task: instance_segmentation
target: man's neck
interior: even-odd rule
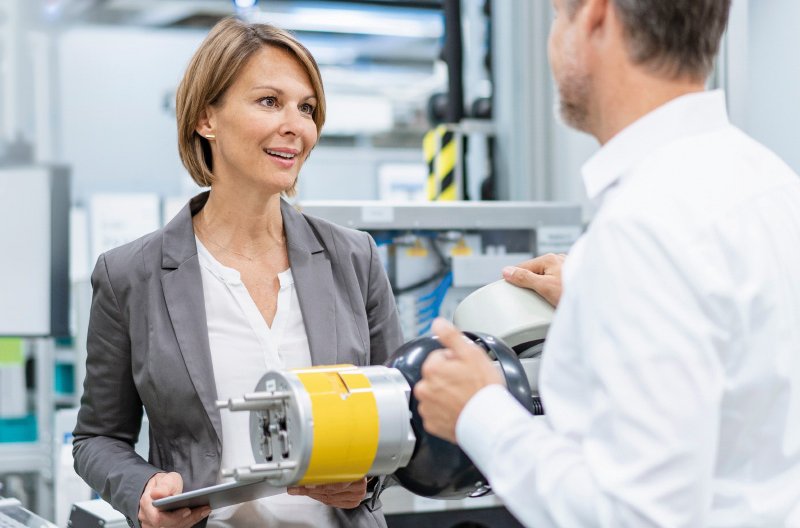
[[[595,117],[591,132],[602,145],[606,143],[621,131],[639,119],[661,106],[672,100],[687,94],[701,92],[705,89],[703,82],[685,79],[671,80],[634,70],[620,79],[606,83],[606,89],[600,91],[596,99],[597,103],[594,113]]]

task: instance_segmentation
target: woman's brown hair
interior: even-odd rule
[[[211,148],[208,140],[195,131],[202,112],[209,106],[221,103],[226,91],[232,84],[250,57],[264,46],[271,46],[285,50],[295,57],[307,72],[317,100],[313,117],[319,135],[325,120],[325,100],[323,86],[318,66],[312,55],[296,38],[286,31],[268,24],[251,24],[229,16],[217,23],[195,53],[188,66],[176,93],[176,108],[179,154],[184,165],[195,182],[202,187],[210,186],[213,182]],[[294,187],[286,192],[293,195]]]

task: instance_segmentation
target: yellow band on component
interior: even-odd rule
[[[377,405],[369,380],[353,365],[338,365],[293,370],[310,396],[313,416],[313,444],[308,468],[299,485],[357,481],[364,477],[374,462],[379,442],[379,423]]]

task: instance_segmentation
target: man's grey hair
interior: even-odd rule
[[[673,78],[688,77],[695,79],[705,79],[710,72],[719,49],[721,37],[727,25],[731,0],[610,0],[614,5],[623,25],[631,59],[634,63],[649,67],[653,71]],[[567,0],[568,10],[572,17],[585,0]]]

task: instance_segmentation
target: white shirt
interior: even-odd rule
[[[540,390],[547,416],[532,417],[500,386],[487,387],[468,402],[457,423],[457,439],[511,511],[527,526],[603,527],[749,527],[800,526],[800,178],[772,153],[729,124],[722,92],[708,92],[677,98],[640,119],[613,138],[583,167],[588,195],[600,205],[595,220],[565,261],[562,297],[546,342],[540,377]]]
[[[278,274],[280,285],[277,302],[277,309],[271,328],[266,322],[242,281],[239,272],[218,262],[197,238],[196,241],[201,272],[212,362],[218,399],[240,397],[247,392],[251,392],[267,370],[306,367],[311,365],[310,350],[292,274],[290,268]],[[312,528],[336,525],[332,509],[311,498],[283,494],[216,510],[209,517],[209,528],[253,526]],[[255,462],[250,444],[249,413],[222,410],[221,414],[222,438],[221,468],[226,469],[250,465]],[[229,480],[220,478],[219,483]]]

